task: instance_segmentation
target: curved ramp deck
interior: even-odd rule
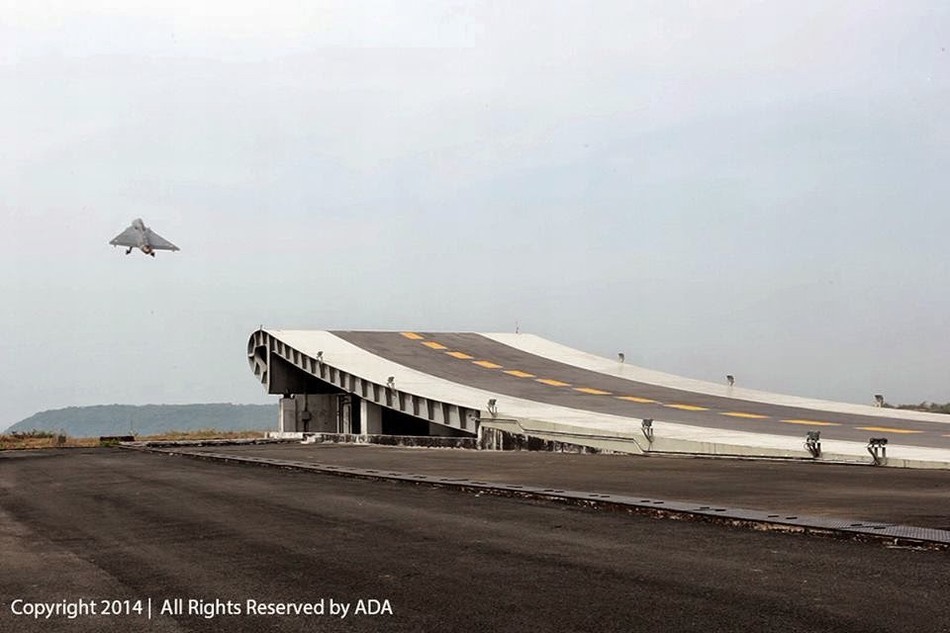
[[[288,390],[275,382],[272,364],[285,364],[328,387],[409,415],[468,433],[494,428],[524,435],[623,452],[813,458],[803,445],[808,430],[821,431],[822,453],[819,460],[873,463],[866,446],[871,437],[887,437],[887,465],[950,468],[950,416],[798,398],[679,378],[587,354],[527,334],[343,331],[262,330],[252,333],[247,350],[252,369],[272,394]],[[653,419],[652,441],[642,429],[642,419]]]

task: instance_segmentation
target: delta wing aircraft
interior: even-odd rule
[[[141,219],[134,219],[131,225],[109,242],[114,246],[127,246],[126,255],[130,254],[134,248],[139,248],[144,253],[154,257],[157,250],[179,251],[179,248],[147,227]]]

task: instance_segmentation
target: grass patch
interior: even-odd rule
[[[49,448],[76,447],[88,447],[97,446],[99,443],[97,438],[73,438],[63,435],[48,434],[44,435],[31,435],[14,433],[12,434],[0,434],[0,450],[42,449]]]
[[[75,438],[60,434],[44,431],[33,430],[28,432],[16,432],[8,434],[0,434],[0,450],[46,449],[51,448],[76,447],[95,447],[100,446],[99,438]],[[136,436],[136,440],[143,441],[174,440],[240,439],[249,439],[265,437],[266,431],[220,431],[212,429],[204,429],[195,431],[174,431],[144,436]]]
[[[220,431],[213,429],[204,429],[193,431],[171,431],[154,435],[136,436],[137,441],[180,440],[232,439],[245,439],[262,438],[266,436],[266,431]]]

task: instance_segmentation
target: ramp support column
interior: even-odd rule
[[[296,404],[293,397],[282,397],[279,403],[278,432],[296,432]]]
[[[363,399],[360,404],[361,408],[361,419],[363,435],[378,434],[382,434],[382,408],[378,405]]]
[[[353,433],[352,414],[353,399],[349,394],[345,394],[339,397],[338,416],[339,415],[337,433],[349,434]]]

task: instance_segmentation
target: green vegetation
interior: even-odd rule
[[[920,411],[932,413],[937,413],[950,414],[950,403],[939,404],[926,401],[916,405],[908,404],[896,405],[896,409]]]
[[[16,448],[55,447],[67,446],[68,439],[64,434],[54,433],[33,429],[29,431],[18,431],[13,432],[8,435],[0,434],[0,449]]]
[[[28,432],[16,432],[9,434],[0,434],[0,450],[87,447],[101,446],[106,447],[116,446],[119,442],[115,440],[107,440],[103,441],[97,438],[79,438],[33,430]],[[182,432],[175,431],[147,436],[137,436],[135,440],[142,441],[171,440],[193,440],[259,438],[264,434],[259,431],[219,431],[212,429],[203,429],[198,431]]]
[[[29,431],[14,431],[9,434],[16,439],[32,439],[51,438],[55,436],[51,432],[32,429]]]
[[[214,429],[202,429],[200,430],[186,432],[176,431],[172,431],[155,435],[141,436],[136,437],[136,441],[175,440],[194,440],[217,439],[242,439],[259,438],[265,433],[262,431],[221,431]]]
[[[62,434],[56,434],[39,431],[32,431],[28,432],[17,432],[9,434],[0,434],[0,450],[19,449],[54,448],[86,446],[95,446],[99,442],[95,439],[87,438],[71,438]]]
[[[45,432],[46,438],[53,439],[52,435],[65,435],[76,438],[97,438],[101,436],[130,435],[138,436],[166,434],[173,432],[188,433],[213,429],[215,433],[249,431],[261,432],[276,428],[276,405],[194,404],[190,405],[101,405],[85,407],[71,407],[37,413],[15,424],[6,431],[11,438],[32,433],[34,439],[39,439]]]

